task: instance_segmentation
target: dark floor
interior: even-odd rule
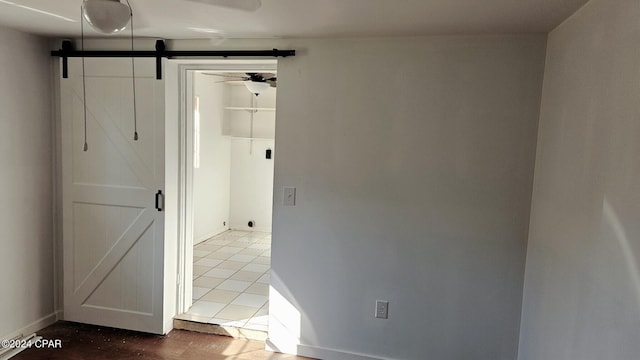
[[[181,330],[174,330],[165,336],[154,335],[130,331],[66,322],[59,322],[36,333],[44,339],[51,340],[61,339],[62,343],[62,349],[27,349],[11,359],[62,359],[66,360],[87,359],[167,359],[171,360],[176,359],[246,360],[307,359],[300,357],[273,353],[264,351],[264,343],[259,341],[241,340],[225,337]]]

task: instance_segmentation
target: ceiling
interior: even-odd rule
[[[158,37],[168,39],[209,38],[321,37],[376,36],[425,35],[438,34],[480,34],[548,32],[577,10],[588,0],[262,0],[262,7],[254,12],[249,12],[183,0],[129,0],[132,5],[135,22],[136,36]],[[80,34],[80,10],[81,0],[0,0],[0,24],[25,31],[53,37],[76,36]],[[85,27],[88,36],[98,35]]]

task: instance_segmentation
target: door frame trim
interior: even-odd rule
[[[258,72],[277,71],[278,59],[267,59],[243,60],[168,60],[165,67],[167,75],[165,78],[167,99],[166,119],[167,125],[165,167],[167,171],[167,178],[165,182],[167,196],[169,202],[169,192],[173,191],[176,196],[173,200],[173,204],[177,207],[176,211],[168,211],[165,218],[165,228],[178,231],[168,235],[166,239],[177,238],[176,249],[176,279],[175,296],[165,297],[165,301],[175,299],[174,312],[172,318],[177,315],[188,311],[192,304],[193,254],[193,168],[186,165],[193,162],[192,146],[193,142],[193,115],[192,111],[193,87],[193,72],[200,70],[231,72]],[[175,181],[169,189],[169,183],[170,175]],[[178,171],[178,174],[171,174],[169,170]]]

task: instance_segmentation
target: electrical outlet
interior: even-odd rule
[[[376,303],[376,308],[375,317],[377,318],[384,319],[388,319],[388,310],[389,302],[387,301],[377,300]]]

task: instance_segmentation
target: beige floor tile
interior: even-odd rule
[[[251,318],[253,314],[255,314],[258,310],[258,308],[239,305],[235,305],[231,304],[232,305],[228,305],[223,309],[214,315],[215,318],[232,320],[237,321],[243,320]]]
[[[256,239],[255,238],[247,237],[241,237],[243,238],[239,238],[236,240],[234,241],[240,242],[246,245],[256,241]]]
[[[216,249],[217,251],[220,247],[225,246],[233,241],[231,240],[214,239],[212,240],[208,240],[205,244],[207,245],[219,247]]]
[[[237,280],[252,282],[256,281],[256,280],[262,276],[262,274],[254,272],[246,271],[239,271],[230,277],[230,279]]]
[[[256,259],[256,256],[252,255],[244,254],[236,254],[227,260],[231,261],[244,262],[249,263]]]
[[[264,254],[264,250],[260,249],[252,249],[248,248],[239,252],[238,254],[247,255],[252,255],[257,256],[262,254],[263,252]]]
[[[241,294],[240,292],[237,292],[225,290],[213,289],[202,297],[201,300],[214,302],[219,303],[225,303],[227,304],[232,302],[237,296]]]
[[[187,320],[202,322],[212,321],[223,322],[232,326],[241,327],[253,326],[257,330],[265,331],[268,320],[268,302],[263,306],[258,306],[268,299],[269,289],[269,281],[271,233],[236,231],[226,231],[194,247],[194,289],[199,290],[198,295],[207,288],[214,289],[203,294],[196,303],[195,309],[198,314],[191,313],[185,316],[195,316]],[[208,302],[223,305],[223,307],[205,306]],[[205,309],[216,310],[213,313],[201,314]],[[247,355],[246,359],[253,359],[255,354]],[[218,260],[220,263],[211,268]],[[263,358],[258,355],[257,359]]]
[[[227,279],[231,276],[237,271],[235,270],[218,268],[214,268],[202,275],[205,276],[217,278]]]
[[[236,247],[244,249],[245,248],[246,248],[253,243],[250,242],[242,241],[237,240],[227,245],[231,247]]]
[[[214,252],[206,256],[206,258],[213,259],[225,260],[234,255],[235,254],[230,253],[226,253]]]
[[[212,242],[216,240],[221,241],[230,241],[228,242],[235,241],[236,238],[237,240],[237,237],[228,235],[227,234],[223,234],[219,236],[218,236],[208,242]]]
[[[211,318],[210,314],[214,314],[224,309],[226,304],[218,303],[207,301],[197,300],[199,301],[194,302],[190,309],[188,310],[187,314],[192,314],[198,316],[205,316]]]
[[[200,250],[194,249],[193,254],[194,257],[204,257],[210,254],[210,251]]]
[[[242,292],[248,288],[251,284],[251,282],[236,280],[228,279],[226,280],[216,287],[217,289],[233,291]]]
[[[193,301],[195,301],[199,299],[204,295],[213,289],[206,287],[200,287],[194,286],[192,289],[192,295]],[[245,304],[239,303],[242,305],[248,305],[246,304]],[[251,304],[247,304],[249,305],[251,305]]]
[[[184,313],[177,316],[176,315],[176,319],[198,322],[206,323],[212,318],[207,316],[202,316],[186,313]]]
[[[213,239],[219,239],[223,238],[227,235],[229,231],[224,231],[226,232],[223,232],[214,236],[214,237],[211,238]]]
[[[250,307],[254,307],[258,309],[264,305],[268,300],[267,296],[263,295],[250,294],[244,292],[231,302],[235,305],[240,305]]]
[[[268,265],[252,263],[247,265],[242,268],[242,270],[246,271],[250,271],[257,272],[261,274],[262,274],[270,270],[270,266]]]
[[[270,284],[270,275],[268,274],[264,274],[256,281],[259,283],[266,284]]]
[[[268,295],[269,291],[269,285],[267,284],[259,283],[255,283],[245,290],[246,293],[260,295]]]
[[[246,320],[235,321],[231,320],[223,319],[213,318],[208,321],[208,323],[213,324],[224,326],[240,328],[244,328],[246,324]]]
[[[222,283],[225,279],[216,278],[212,277],[202,276],[193,281],[193,286],[209,288],[213,288],[217,286]]]
[[[230,246],[225,246],[216,251],[217,252],[224,253],[235,254],[243,250],[244,248],[245,247],[240,247],[234,246],[228,245]]]
[[[227,260],[218,265],[217,268],[223,269],[234,270],[238,270],[242,268],[248,264],[244,262],[231,261]]]
[[[252,317],[251,319],[250,319],[252,323],[261,323],[265,318],[268,322],[269,310],[269,302],[267,301]]]
[[[255,315],[251,317],[251,318],[247,320],[247,324],[251,324],[267,326],[269,321],[268,316],[268,314],[264,314],[262,315]]]
[[[252,261],[254,263],[261,264],[270,265],[271,261],[271,260],[269,257],[259,256]]]
[[[256,249],[261,249],[264,251],[270,250],[271,246],[269,244],[255,243],[250,245],[249,244],[249,248]]]
[[[232,236],[236,236],[240,237],[249,235],[251,232],[251,231],[233,230],[228,233],[228,234]]]
[[[199,276],[205,273],[210,270],[211,270],[211,267],[209,266],[194,265],[193,268],[193,275],[195,276]]]
[[[194,265],[203,266],[207,266],[212,268],[220,264],[223,260],[206,258],[203,258],[197,261],[194,261]]]
[[[264,331],[264,332],[268,331],[268,325],[258,324],[254,324],[249,322],[242,328],[244,328],[252,330]]]
[[[205,244],[200,244],[195,247],[195,250],[210,251],[215,251],[221,248],[221,246]]]

